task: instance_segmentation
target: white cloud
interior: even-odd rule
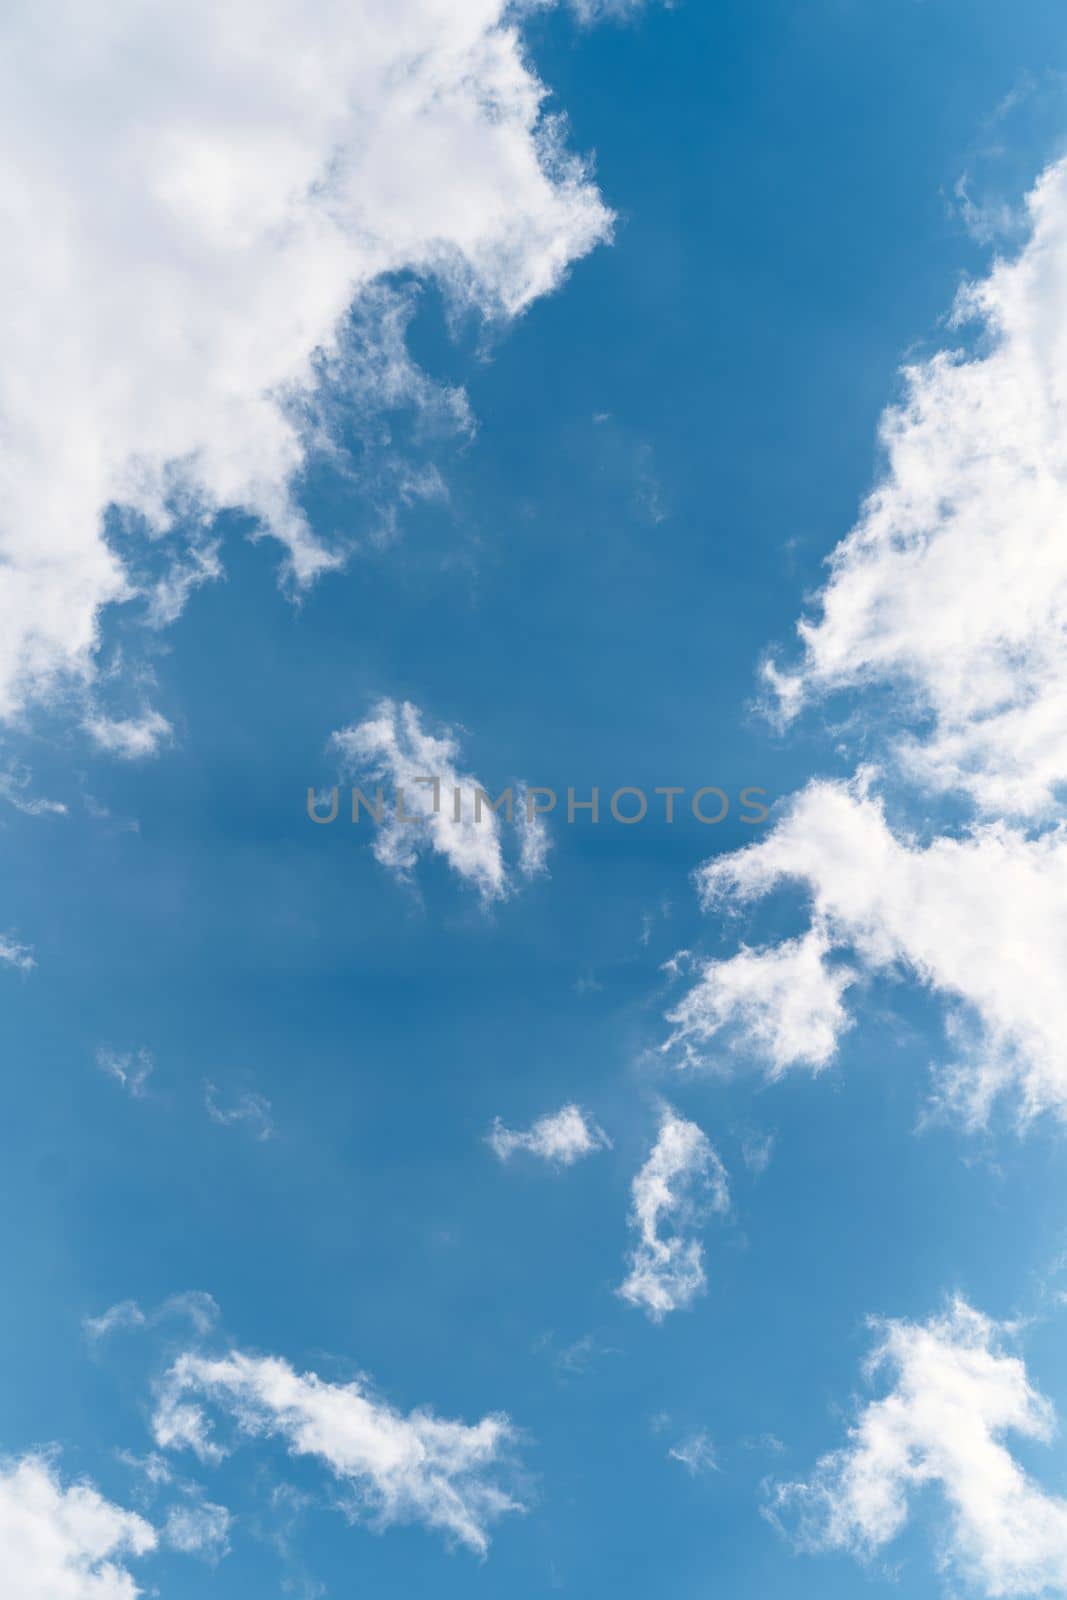
[[[137,1301],[130,1299],[117,1303],[97,1317],[88,1317],[83,1320],[83,1326],[87,1334],[94,1339],[106,1337],[115,1332],[153,1328],[166,1319],[177,1316],[187,1318],[197,1333],[204,1337],[215,1325],[219,1316],[219,1305],[209,1293],[202,1291],[186,1291],[171,1296],[151,1311],[145,1312]]]
[[[841,962],[847,952],[862,972],[910,976],[944,999],[954,1060],[939,1072],[938,1098],[973,1125],[984,1123],[996,1098],[1007,1093],[1025,1120],[1047,1109],[1067,1119],[1067,793],[1067,442],[1067,159],[1048,168],[1029,198],[1027,243],[960,294],[955,321],[978,320],[978,353],[943,352],[908,369],[905,400],[883,418],[887,469],[853,531],[834,553],[818,616],[800,623],[803,657],[793,669],[765,669],[785,720],[830,691],[889,685],[896,693],[890,731],[889,778],[940,793],[956,790],[971,798],[977,822],[914,837],[888,820],[870,768],[848,783],[813,783],[794,799],[770,835],[748,849],[710,863],[700,875],[705,899],[716,906],[756,898],[783,882],[801,885],[811,897],[812,928],[798,940],[712,964],[675,1014],[672,1047],[695,1057],[728,1024],[775,1074],[801,1063],[816,1070],[830,1059],[849,1021],[842,996],[853,975]]]
[[[1002,1440],[1007,1432],[1048,1444],[1056,1422],[1051,1405],[1032,1386],[1023,1362],[1003,1349],[1005,1329],[957,1299],[947,1313],[924,1324],[895,1321],[879,1324],[880,1341],[868,1365],[868,1376],[888,1370],[893,1386],[886,1396],[863,1407],[843,1449],[821,1459],[810,1482],[785,1484],[776,1489],[774,1511],[798,1518],[798,1541],[810,1548],[846,1549],[867,1558],[899,1535],[908,1520],[910,1499],[928,1485],[938,1485],[951,1513],[944,1546],[948,1564],[990,1597],[1041,1595],[1067,1591],[1067,1500],[1045,1493],[1021,1467]]]
[[[0,1464],[0,1590],[12,1600],[133,1600],[142,1593],[125,1563],[129,1559],[145,1555],[157,1546],[157,1534],[144,1519],[107,1501],[88,1483],[64,1486],[49,1458],[29,1455]]]
[[[757,1177],[767,1170],[772,1158],[776,1138],[773,1133],[750,1130],[743,1135],[741,1141],[742,1158],[747,1168]]]
[[[234,1106],[225,1109],[218,1104],[216,1086],[209,1082],[205,1086],[205,1105],[210,1119],[221,1126],[245,1124],[254,1138],[261,1141],[269,1140],[274,1134],[271,1101],[265,1097],[255,1092],[242,1092]]]
[[[596,1332],[589,1332],[556,1350],[551,1360],[557,1372],[567,1378],[583,1375],[605,1356],[622,1354],[618,1348],[605,1343]],[[537,1343],[536,1348],[549,1350],[553,1343],[553,1333],[547,1333]]]
[[[147,1489],[149,1497],[162,1486],[169,1485],[173,1480],[173,1474],[168,1463],[158,1452],[152,1451],[141,1457],[127,1450],[121,1450],[116,1453],[118,1460],[135,1472],[144,1480],[142,1494]]]
[[[170,739],[173,731],[170,723],[159,713],[149,709],[138,717],[113,719],[97,713],[88,717],[83,725],[95,744],[101,749],[124,760],[137,760],[157,755],[161,746]]]
[[[570,0],[571,8],[583,26],[606,20],[618,21],[631,17],[644,7],[644,0]],[[601,416],[596,416],[593,421],[599,421]],[[674,0],[666,0],[667,5],[671,4]]]
[[[75,17],[67,0],[44,0],[20,15],[0,72],[0,108],[7,150],[1,199],[17,249],[5,250],[0,278],[4,302],[18,307],[0,374],[0,416],[6,458],[0,526],[0,720],[14,717],[31,698],[91,682],[103,608],[142,597],[151,623],[173,616],[189,587],[219,570],[209,522],[218,508],[240,507],[286,548],[291,579],[300,584],[344,560],[345,546],[326,547],[303,521],[294,488],[311,452],[331,448],[328,395],[371,374],[375,401],[410,400],[413,368],[389,358],[389,332],[381,333],[381,355],[347,346],[346,313],[383,291],[385,275],[409,271],[442,284],[453,305],[509,317],[558,284],[569,263],[607,237],[611,220],[583,169],[563,152],[560,125],[541,115],[543,96],[502,0],[395,0],[394,4],[240,0],[223,7],[196,0],[177,11],[123,0]],[[105,532],[108,507],[123,509]]]
[[[630,1226],[639,1236],[629,1258],[630,1272],[618,1292],[625,1300],[643,1309],[656,1323],[673,1310],[685,1308],[706,1287],[702,1244],[691,1232],[709,1210],[722,1214],[729,1209],[729,1189],[725,1168],[704,1133],[696,1124],[679,1118],[670,1107],[663,1107],[657,1143],[633,1180]],[[661,1226],[668,1221],[675,1230],[661,1235]]]
[[[13,764],[6,771],[0,772],[0,798],[6,801],[21,813],[32,816],[68,814],[67,804],[40,797],[32,796],[27,792],[31,779],[29,770]]]
[[[998,260],[987,279],[964,287],[957,302],[956,325],[976,318],[984,341],[977,356],[944,351],[908,369],[905,402],[887,412],[881,428],[889,466],[853,531],[835,552],[819,615],[799,625],[805,655],[795,670],[766,669],[785,715],[793,715],[806,700],[833,690],[889,682],[902,694],[904,711],[930,720],[929,733],[905,738],[897,748],[909,772],[931,786],[966,790],[984,813],[1033,817],[1047,811],[1067,775],[1067,546],[1061,533],[1067,517],[1067,160],[1048,169],[1029,198],[1030,238],[1017,258]]]
[[[583,1157],[610,1146],[610,1140],[596,1124],[589,1121],[579,1106],[572,1103],[564,1106],[556,1113],[546,1115],[536,1120],[527,1131],[509,1130],[497,1117],[486,1141],[501,1161],[505,1161],[517,1151],[523,1151],[555,1164],[567,1167]]]
[[[477,888],[485,903],[504,898],[516,890],[519,879],[543,870],[548,836],[538,816],[529,817],[524,785],[512,783],[511,830],[518,838],[518,858],[514,866],[507,860],[501,816],[507,817],[507,801],[502,812],[493,811],[488,801],[499,802],[502,794],[486,789],[477,777],[459,772],[460,742],[449,728],[434,736],[423,729],[421,711],[409,702],[380,701],[369,719],[332,734],[330,745],[340,756],[346,773],[374,805],[376,787],[383,786],[383,815],[375,834],[374,853],[378,861],[405,880],[410,877],[423,851],[441,855],[456,874]],[[398,816],[402,795],[403,810],[410,822]],[[454,811],[459,790],[459,821]],[[361,826],[369,820],[361,809]],[[479,803],[478,791],[489,797]]]
[[[233,1518],[227,1508],[213,1503],[200,1501],[172,1507],[168,1513],[162,1531],[163,1540],[172,1548],[184,1554],[196,1555],[212,1564],[218,1563],[229,1551],[229,1537]]]
[[[680,1463],[692,1477],[706,1472],[719,1470],[714,1446],[706,1430],[700,1429],[682,1439],[668,1450],[668,1457]]]
[[[147,1083],[154,1069],[154,1062],[150,1053],[143,1048],[135,1051],[119,1052],[103,1044],[96,1051],[96,1062],[99,1069],[115,1079],[135,1098],[143,1098],[147,1092]]]
[[[0,935],[0,963],[6,964],[19,970],[28,971],[34,968],[36,964],[31,948],[20,943],[11,936]]]
[[[949,1023],[962,1060],[941,1075],[940,1092],[972,1125],[984,1121],[996,1096],[1013,1090],[1024,1120],[1046,1109],[1067,1116],[1067,839],[1063,827],[1029,840],[999,822],[980,826],[958,838],[938,836],[926,844],[894,833],[862,777],[850,784],[815,782],[794,799],[770,835],[744,850],[711,861],[698,874],[705,906],[755,899],[783,882],[803,885],[810,896],[820,945],[847,950],[869,972],[909,974],[953,1005]],[[749,1032],[765,1039],[769,1063],[774,1070],[780,994],[772,983],[764,995],[771,1014]],[[845,1020],[826,1011],[824,1020],[840,1034]],[[827,993],[836,979],[828,972]]]
[[[148,1324],[148,1319],[139,1304],[133,1300],[125,1300],[110,1307],[98,1317],[88,1317],[83,1320],[83,1325],[87,1334],[92,1338],[104,1338],[117,1331],[145,1328]]]
[[[678,1054],[686,1065],[708,1064],[708,1047],[726,1030],[732,1049],[747,1047],[762,1057],[775,1078],[799,1063],[818,1069],[830,1062],[841,1034],[850,1024],[842,1002],[843,992],[855,981],[855,973],[845,965],[827,965],[830,942],[826,929],[818,921],[801,937],[762,949],[742,948],[733,958],[705,963],[699,981],[667,1016],[674,1030],[662,1050]]]
[[[172,1365],[163,1382],[153,1427],[159,1448],[191,1447],[203,1460],[216,1461],[225,1453],[213,1438],[210,1421],[198,1401],[201,1397],[228,1412],[246,1437],[280,1437],[293,1455],[312,1456],[327,1465],[348,1493],[342,1507],[353,1519],[368,1514],[379,1524],[421,1521],[483,1553],[488,1548],[490,1523],[520,1506],[492,1480],[514,1433],[506,1416],[488,1415],[472,1426],[441,1419],[421,1408],[404,1415],[370,1393],[363,1382],[331,1383],[313,1373],[299,1374],[283,1360],[232,1353],[218,1360],[187,1352]]]

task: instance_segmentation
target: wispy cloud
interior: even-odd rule
[[[82,1325],[90,1339],[99,1340],[121,1331],[136,1331],[154,1328],[164,1321],[175,1317],[186,1319],[200,1337],[208,1335],[219,1318],[219,1308],[213,1297],[204,1291],[185,1291],[169,1297],[158,1306],[146,1312],[136,1300],[128,1299],[117,1303],[98,1316],[85,1318]]]
[[[137,760],[156,756],[164,743],[171,739],[173,731],[171,724],[156,710],[148,710],[137,717],[115,719],[99,714],[92,715],[85,720],[84,726],[97,747],[124,760]]]
[[[29,971],[37,965],[32,952],[32,948],[20,943],[10,935],[0,935],[0,962],[23,971]]]
[[[748,1130],[741,1136],[741,1146],[742,1158],[747,1168],[757,1177],[763,1174],[771,1163],[776,1138],[773,1133]]]
[[[175,1505],[169,1510],[162,1528],[162,1538],[169,1547],[184,1554],[195,1555],[215,1566],[230,1550],[229,1537],[233,1519],[228,1509],[220,1505],[204,1501],[195,1501],[191,1503]]]
[[[706,1430],[700,1429],[685,1436],[668,1450],[668,1457],[680,1463],[692,1477],[712,1471],[719,1471],[716,1453],[712,1442]]]
[[[263,1142],[274,1136],[274,1130],[271,1101],[259,1093],[246,1091],[241,1093],[233,1104],[227,1107],[221,1106],[218,1101],[218,1090],[212,1082],[206,1082],[205,1087],[205,1106],[211,1120],[221,1126],[244,1125],[254,1138]]]
[[[25,815],[34,816],[68,814],[67,804],[29,794],[29,786],[33,775],[25,768],[13,766],[4,771],[0,771],[0,798]]]
[[[95,1059],[99,1069],[119,1083],[133,1098],[144,1098],[147,1093],[148,1081],[154,1070],[153,1056],[144,1048],[120,1053],[108,1045],[100,1045],[97,1050]]]
[[[551,1352],[552,1364],[558,1374],[565,1378],[577,1377],[589,1371],[602,1357],[621,1353],[617,1347],[607,1344],[595,1332],[590,1332],[567,1344],[557,1348],[553,1348],[553,1336],[548,1334],[538,1341],[537,1347]]]

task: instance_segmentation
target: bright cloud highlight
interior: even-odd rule
[[[158,1541],[156,1531],[144,1519],[107,1501],[88,1482],[64,1485],[52,1461],[45,1456],[29,1455],[0,1465],[0,1590],[12,1600],[135,1600],[142,1592],[125,1563],[155,1550]]]
[[[1067,160],[1048,168],[1028,199],[1031,236],[1016,260],[998,260],[988,278],[964,286],[955,305],[955,326],[977,320],[984,343],[979,356],[946,350],[906,370],[907,398],[882,418],[888,469],[851,534],[836,550],[818,618],[799,624],[805,654],[797,667],[784,672],[771,664],[766,675],[788,717],[808,699],[834,690],[887,681],[903,694],[905,708],[932,718],[930,734],[908,734],[897,750],[912,775],[938,789],[963,789],[984,813],[1035,817],[1048,812],[1067,777],[1067,550],[1062,535],[1067,502]]]
[[[165,1376],[154,1421],[155,1440],[161,1449],[190,1448],[205,1461],[218,1461],[225,1452],[213,1437],[211,1422],[200,1402],[209,1401],[231,1417],[246,1437],[279,1437],[294,1455],[312,1456],[327,1466],[346,1492],[342,1507],[354,1519],[368,1516],[380,1527],[403,1522],[422,1522],[482,1553],[488,1548],[490,1527],[502,1514],[522,1508],[495,1480],[514,1434],[505,1415],[488,1415],[473,1425],[440,1419],[421,1408],[404,1415],[370,1393],[362,1382],[330,1383],[313,1373],[299,1374],[282,1359],[233,1353],[219,1360],[188,1352],[179,1357]]]
[[[285,547],[289,580],[300,586],[346,558],[311,530],[299,507],[299,478],[311,455],[334,446],[328,416],[334,399],[359,409],[420,404],[425,391],[396,336],[398,304],[382,280],[406,271],[439,283],[453,305],[492,318],[513,316],[558,284],[568,265],[608,236],[611,219],[581,165],[564,152],[561,123],[542,114],[543,91],[502,0],[398,0],[389,6],[277,0],[148,8],[122,0],[73,25],[66,0],[43,0],[13,20],[0,74],[0,109],[8,152],[0,194],[16,249],[5,251],[0,280],[4,302],[19,309],[8,330],[0,392],[5,464],[0,511],[0,721],[14,718],[31,699],[91,684],[104,608],[141,601],[150,626],[171,620],[192,588],[220,572],[214,514],[235,507]],[[122,757],[152,754],[169,728],[151,711],[134,718],[89,717],[91,736]],[[423,492],[411,473],[399,494]]]
[[[610,1142],[602,1130],[587,1119],[581,1108],[572,1103],[564,1106],[556,1113],[546,1115],[536,1120],[527,1131],[509,1130],[497,1117],[486,1141],[501,1161],[506,1161],[517,1151],[526,1152],[555,1165],[568,1166],[585,1156],[604,1148],[610,1148]]]
[[[505,899],[525,880],[543,870],[548,846],[547,833],[539,816],[528,817],[523,784],[513,784],[509,832],[514,842],[509,861],[500,812],[492,808],[501,796],[486,790],[478,778],[458,771],[459,741],[449,728],[434,736],[423,728],[422,712],[411,703],[382,700],[370,718],[331,735],[330,747],[340,755],[344,771],[359,787],[390,786],[389,807],[383,797],[381,821],[376,824],[374,853],[377,860],[403,880],[409,880],[422,853],[440,855],[457,875],[477,889],[484,903]],[[458,819],[454,792],[460,791]],[[374,805],[377,797],[368,791],[367,799]]]
[[[639,1236],[629,1258],[630,1271],[618,1292],[628,1302],[643,1309],[652,1320],[659,1323],[669,1312],[687,1307],[706,1288],[702,1242],[692,1233],[709,1210],[723,1215],[730,1207],[727,1171],[700,1127],[681,1118],[669,1107],[663,1107],[658,1137],[651,1153],[633,1180],[630,1226]],[[665,1223],[674,1231],[663,1232]]]
[[[846,1549],[866,1559],[890,1543],[906,1527],[911,1502],[925,1486],[937,1486],[949,1511],[945,1548],[949,1564],[989,1597],[1033,1596],[1067,1589],[1067,1499],[1045,1493],[1014,1458],[1004,1440],[1006,1433],[1048,1444],[1056,1421],[1051,1404],[1032,1386],[1023,1361],[1003,1349],[1007,1330],[958,1299],[945,1314],[924,1324],[896,1321],[878,1324],[879,1342],[867,1365],[868,1379],[887,1372],[892,1386],[887,1396],[866,1405],[849,1431],[848,1444],[820,1461],[810,1482],[779,1485],[774,1498],[774,1515],[797,1520],[799,1542],[813,1549]]]

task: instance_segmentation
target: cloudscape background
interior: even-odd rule
[[[0,1588],[16,1600],[450,1595],[806,1596],[1067,1594],[1067,1198],[1062,1177],[1067,1097],[1067,690],[1067,36],[1053,7],[981,2],[519,6],[461,3],[67,7],[16,7],[5,27],[3,477],[0,481],[0,977],[4,1059],[0,1457]],[[421,823],[350,821],[351,785],[392,792],[429,773],[445,787],[408,794]],[[449,820],[451,785],[516,793],[517,819]],[[607,810],[619,787],[685,789],[671,824],[659,799],[629,828]],[[704,785],[731,798],[724,821],[702,825],[686,803]],[[524,795],[554,788],[556,810],[523,826]],[[737,799],[763,789],[770,815],[752,824]],[[601,818],[565,810],[599,787]]]

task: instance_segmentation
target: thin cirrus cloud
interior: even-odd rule
[[[693,1477],[719,1470],[716,1452],[712,1441],[706,1430],[699,1429],[682,1438],[668,1450],[668,1458],[677,1461]]]
[[[173,735],[172,725],[157,711],[149,709],[138,717],[112,718],[97,713],[86,718],[84,725],[94,744],[101,750],[124,760],[138,760],[158,754],[161,748]]]
[[[434,734],[423,727],[423,713],[413,703],[380,700],[368,718],[332,734],[329,747],[339,756],[345,776],[368,791],[384,785],[382,819],[375,825],[374,856],[401,880],[410,881],[421,855],[439,855],[460,879],[477,890],[484,904],[508,898],[524,882],[545,870],[549,836],[539,816],[528,817],[525,788],[521,783],[512,784],[512,820],[508,822],[484,800],[476,812],[478,791],[497,803],[501,795],[486,789],[477,777],[459,771],[460,749],[458,737],[447,727]],[[460,793],[458,821],[454,809],[454,792]],[[398,815],[401,802],[407,819]]]
[[[30,816],[67,815],[69,807],[64,803],[28,793],[32,775],[29,770],[13,763],[6,771],[0,772],[0,798],[22,814]]]
[[[104,610],[136,601],[152,627],[172,619],[192,588],[221,571],[210,522],[220,509],[238,508],[285,548],[288,577],[298,586],[345,561],[346,548],[325,545],[302,516],[293,485],[313,452],[332,448],[329,395],[358,406],[420,405],[426,387],[394,335],[404,313],[383,280],[403,271],[440,284],[452,303],[494,319],[514,316],[558,284],[570,263],[610,236],[611,218],[581,163],[564,151],[562,123],[543,114],[543,95],[504,0],[401,0],[387,7],[328,0],[219,7],[198,0],[178,11],[116,0],[88,48],[60,0],[44,0],[18,18],[0,69],[0,110],[11,154],[2,179],[3,206],[20,249],[5,251],[0,280],[6,302],[19,307],[0,375],[0,415],[7,465],[0,524],[0,720],[10,720],[35,698],[91,688]],[[97,723],[94,734],[123,755],[150,754],[165,731],[142,717]],[[397,487],[401,496],[424,492],[415,470]]]
[[[679,1117],[668,1105],[661,1109],[658,1137],[649,1156],[633,1180],[630,1225],[638,1237],[629,1257],[629,1273],[617,1293],[631,1304],[644,1310],[651,1320],[659,1323],[668,1313],[688,1307],[706,1288],[702,1243],[695,1232],[708,1213],[726,1214],[730,1205],[727,1171],[703,1131],[696,1124]]]
[[[228,1106],[220,1105],[217,1086],[208,1081],[205,1085],[205,1107],[211,1120],[219,1126],[243,1126],[252,1137],[259,1141],[267,1141],[275,1135],[271,1101],[261,1094],[250,1091],[243,1091],[234,1103]]]
[[[108,1501],[88,1482],[64,1484],[53,1460],[46,1455],[32,1454],[0,1464],[0,1590],[14,1600],[133,1600],[142,1592],[127,1563],[150,1554],[158,1547],[158,1533],[145,1519]]]
[[[604,1131],[590,1120],[578,1105],[571,1103],[564,1106],[557,1112],[540,1117],[526,1130],[513,1130],[506,1127],[498,1116],[486,1137],[486,1142],[501,1162],[505,1162],[518,1152],[529,1154],[555,1166],[570,1166],[580,1159],[612,1145]]]
[[[97,1050],[95,1059],[98,1068],[118,1083],[134,1098],[144,1098],[148,1091],[148,1082],[154,1070],[154,1061],[150,1052],[142,1048],[129,1051],[118,1051],[107,1045],[101,1045]]]
[[[195,1501],[172,1507],[167,1514],[162,1531],[163,1540],[171,1548],[183,1554],[194,1555],[212,1565],[217,1564],[230,1550],[229,1540],[233,1519],[227,1508],[211,1502]]]
[[[185,1291],[169,1297],[158,1306],[147,1311],[135,1300],[129,1299],[116,1303],[96,1317],[88,1317],[83,1320],[83,1329],[92,1340],[103,1339],[117,1332],[149,1330],[172,1318],[179,1317],[187,1319],[197,1334],[204,1337],[218,1322],[219,1308],[212,1295],[204,1291]]]
[[[22,971],[32,970],[37,964],[31,947],[24,945],[10,935],[0,935],[0,963]]]
[[[174,1362],[162,1380],[153,1425],[157,1446],[162,1450],[190,1449],[207,1463],[218,1463],[227,1452],[217,1441],[204,1403],[211,1403],[236,1423],[242,1438],[279,1438],[294,1455],[313,1457],[327,1467],[346,1493],[340,1507],[354,1520],[368,1514],[377,1527],[418,1521],[484,1555],[491,1526],[502,1515],[523,1508],[498,1482],[514,1432],[506,1416],[489,1414],[473,1425],[442,1419],[422,1408],[404,1415],[368,1391],[364,1382],[331,1383],[312,1372],[301,1374],[281,1358],[249,1356],[236,1350],[219,1359],[187,1351]]]
[[[807,1550],[846,1550],[865,1560],[886,1547],[905,1529],[913,1500],[927,1487],[937,1487],[949,1512],[941,1543],[951,1570],[991,1598],[1061,1593],[1067,1586],[1067,1499],[1046,1493],[1020,1465],[1004,1441],[1007,1434],[1047,1445],[1056,1424],[1052,1406],[1032,1385],[1023,1361],[1004,1347],[1010,1331],[957,1299],[944,1314],[923,1323],[892,1321],[876,1325],[880,1339],[867,1365],[868,1379],[886,1371],[892,1386],[887,1394],[862,1408],[843,1448],[821,1459],[809,1481],[778,1484],[767,1510]]]

